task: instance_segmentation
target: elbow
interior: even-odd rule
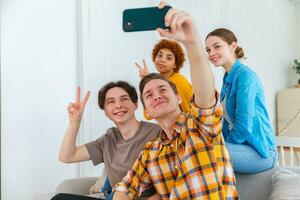
[[[68,164],[66,163],[71,163],[70,159],[68,159],[65,155],[61,154],[59,154],[58,160],[62,162]]]

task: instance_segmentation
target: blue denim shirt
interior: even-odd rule
[[[267,158],[269,155],[269,149],[273,149],[276,150],[275,137],[270,122],[267,110],[266,111],[263,89],[258,77],[252,70],[237,60],[228,74],[226,72],[223,79],[223,83],[220,100],[223,101],[226,94],[226,102],[225,100],[226,111],[233,125],[232,130],[229,129],[228,123],[224,118],[223,123],[223,130],[222,130],[225,141],[230,143],[243,144],[245,143],[253,147],[262,157]]]

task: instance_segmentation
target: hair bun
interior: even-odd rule
[[[235,54],[238,59],[239,57],[239,59],[244,57],[244,52],[242,48],[238,46],[237,47],[235,51]]]

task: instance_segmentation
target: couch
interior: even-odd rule
[[[300,189],[300,167],[278,167],[264,172],[250,175],[246,174],[236,174],[237,183],[237,187],[239,194],[241,200],[267,200],[271,192],[276,192],[272,195],[272,199],[295,199],[296,194]],[[95,177],[86,177],[82,178],[70,179],[64,181],[57,186],[55,193],[69,193],[85,195],[89,194],[89,188],[96,182],[97,178]],[[277,193],[282,194],[282,193],[276,184],[276,188],[274,186],[279,179],[274,181],[274,175],[278,174],[282,174],[286,172],[283,170],[287,170],[291,172],[296,172],[295,176],[287,176],[292,179],[298,182],[296,183],[292,183],[292,186],[288,186],[285,182],[284,184],[289,188],[292,188],[293,191],[288,191],[291,192],[295,195],[290,198],[279,197]],[[48,200],[52,197],[48,196],[41,196],[35,200]],[[283,176],[283,179],[289,182],[292,182],[286,178],[286,176]],[[290,189],[282,188],[286,191]],[[272,189],[276,189],[277,191],[272,191]],[[276,177],[282,178],[280,175]]]

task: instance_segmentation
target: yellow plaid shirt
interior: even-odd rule
[[[192,101],[191,106],[191,112],[184,114],[183,112],[179,115],[173,128],[173,139],[171,142],[167,137],[163,130],[154,141],[148,142],[132,168],[124,178],[114,187],[114,191],[120,191],[124,193],[131,199],[138,197],[149,186],[154,185],[157,191],[161,196],[162,199],[206,199],[238,199],[238,196],[235,184],[235,178],[229,154],[225,146],[225,143],[221,133],[222,128],[221,123],[223,110],[221,105],[208,109],[199,109]]]

